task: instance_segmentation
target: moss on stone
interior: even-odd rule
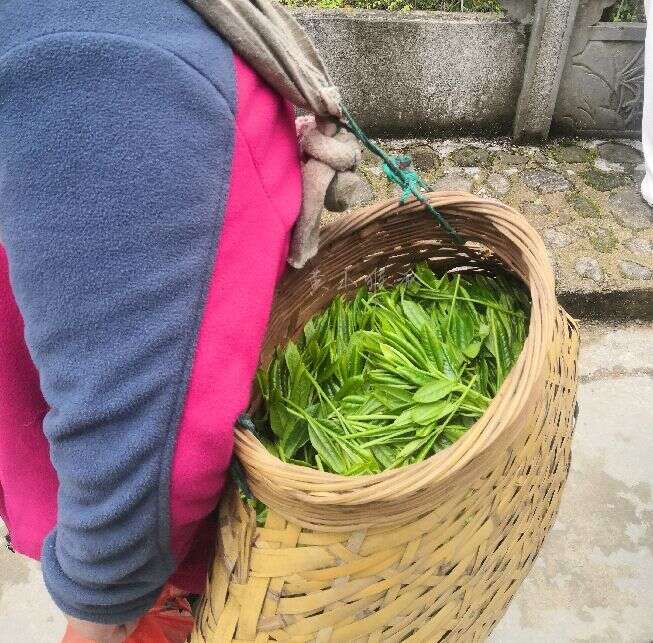
[[[465,146],[454,151],[450,154],[449,159],[453,165],[460,167],[477,167],[486,166],[490,164],[492,160],[490,153],[485,149],[469,146]]]
[[[602,171],[592,166],[584,170],[581,174],[587,185],[588,185],[599,191],[610,191],[628,183],[629,181],[628,177],[624,174],[612,173]]]
[[[590,231],[588,235],[590,242],[594,249],[601,253],[611,253],[617,246],[618,240],[611,228],[599,228],[598,230]]]
[[[529,157],[519,153],[502,151],[498,153],[495,159],[495,164],[508,168],[526,165],[529,161]]]
[[[436,152],[428,145],[420,145],[410,148],[408,152],[412,158],[414,167],[417,171],[426,172],[437,170],[440,164],[439,158]]]
[[[596,156],[596,152],[573,143],[562,143],[548,147],[548,152],[553,159],[560,163],[571,163],[575,164],[582,163],[586,163],[592,161]]]
[[[579,215],[586,218],[601,218],[601,211],[599,205],[593,200],[578,192],[570,192],[566,197],[568,202]]]
[[[370,185],[374,193],[375,198],[379,199],[384,198],[388,198],[392,195],[393,185],[384,175],[378,173],[375,169],[374,165],[369,163],[363,162],[359,167],[360,172]]]

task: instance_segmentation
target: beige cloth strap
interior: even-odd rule
[[[285,8],[272,0],[186,0],[232,47],[253,68],[279,93],[296,106],[325,119],[341,118],[340,95],[330,78],[323,62],[310,39],[299,24]]]

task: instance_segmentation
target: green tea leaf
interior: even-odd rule
[[[364,385],[364,379],[363,375],[356,375],[346,380],[340,388],[334,398],[334,401],[339,401],[350,395],[360,392]]]
[[[283,403],[279,402],[269,405],[270,424],[272,431],[278,438],[282,438],[287,432],[291,430],[296,421],[296,417],[292,416]]]
[[[467,430],[467,428],[463,426],[449,426],[444,429],[444,434],[450,442],[454,442],[460,438]]]
[[[415,423],[413,416],[414,407],[410,407],[401,412],[393,422],[391,426],[395,428],[411,425]]]
[[[387,469],[391,468],[396,458],[396,454],[395,449],[387,445],[379,445],[371,448],[374,455],[378,462],[382,465],[383,469]]]
[[[456,408],[455,404],[442,400],[441,401],[428,404],[421,404],[413,408],[411,412],[411,417],[414,422],[421,425],[431,424],[432,423],[451,413]]]
[[[400,366],[395,369],[396,373],[410,382],[414,385],[419,387],[427,384],[431,382],[435,379],[432,375],[411,367],[406,367]]]
[[[299,351],[296,344],[290,340],[287,345],[284,352],[284,355],[286,366],[292,378],[299,368],[302,361]]]
[[[419,331],[426,324],[430,323],[430,319],[420,304],[405,299],[402,303],[402,307],[405,315],[409,322]]]
[[[404,460],[423,447],[426,442],[428,442],[429,438],[420,438],[413,440],[407,444],[401,449],[397,455],[396,460],[400,461]]]
[[[322,460],[330,469],[336,473],[344,474],[345,466],[342,456],[335,447],[331,439],[318,424],[314,426],[313,423],[309,423],[308,428],[309,438],[311,443]]]
[[[423,262],[416,265],[414,272],[416,277],[422,284],[435,291],[439,290],[440,283],[433,272],[429,267],[427,263]]]
[[[285,432],[279,443],[279,448],[285,461],[292,459],[297,451],[309,440],[308,425],[305,421],[296,420],[291,428]]]
[[[434,381],[419,388],[413,396],[414,401],[421,404],[437,402],[450,394],[456,388],[457,384],[450,380],[442,379],[444,380]]]
[[[463,349],[464,354],[471,359],[473,359],[477,357],[480,351],[482,344],[482,342],[478,340],[475,340],[466,345]]]
[[[389,409],[393,410],[413,403],[413,395],[408,391],[406,389],[394,386],[384,385],[379,386],[375,386],[372,391],[372,395]]]
[[[304,326],[303,330],[303,334],[306,343],[311,341],[315,335],[317,330],[317,326],[314,320],[310,319]]]

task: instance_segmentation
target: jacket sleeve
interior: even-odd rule
[[[98,33],[54,33],[25,43],[0,57],[0,233],[9,258],[12,287],[25,322],[26,342],[39,372],[42,390],[50,409],[43,424],[59,481],[57,526],[43,544],[42,563],[45,582],[56,604],[69,615],[96,622],[119,623],[139,616],[151,606],[175,566],[170,547],[169,484],[171,460],[202,309],[222,221],[231,164],[234,107],[216,85],[176,55],[158,46],[127,37]],[[231,82],[231,54],[225,47],[225,83]]]

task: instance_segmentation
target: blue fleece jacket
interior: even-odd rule
[[[42,555],[44,579],[54,600],[68,614],[96,622],[119,623],[138,616],[150,607],[175,564],[170,553],[168,493],[171,456],[203,300],[215,254],[230,175],[235,93],[231,49],[181,0],[3,0],[0,4],[0,236],[8,254],[12,286],[23,317],[28,348],[40,374],[42,391],[51,409],[43,424],[59,479],[58,524],[45,543]]]

